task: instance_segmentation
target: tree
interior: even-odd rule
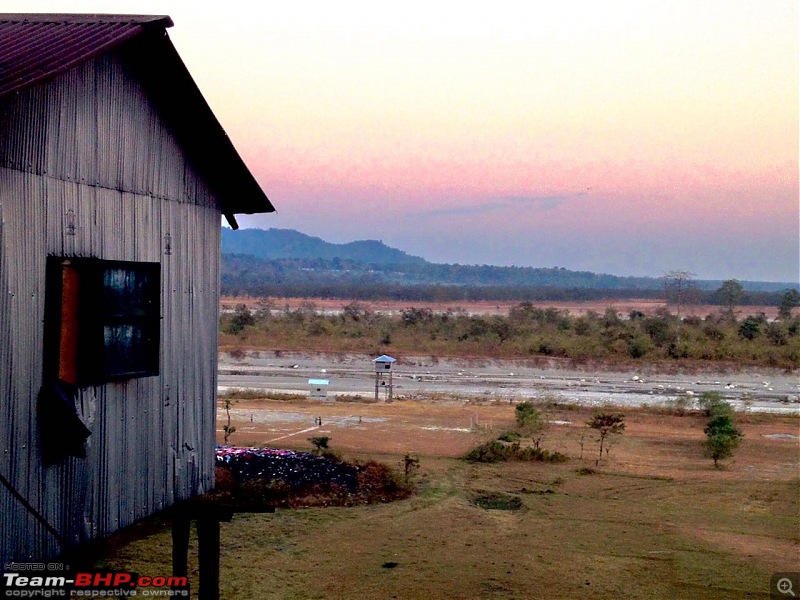
[[[676,312],[679,319],[681,317],[681,307],[697,302],[697,290],[695,286],[695,274],[684,270],[674,270],[663,273],[663,283],[666,296],[667,302],[676,306]]]
[[[546,426],[546,424],[539,410],[530,402],[522,402],[516,406],[515,411],[516,421],[521,433],[533,440],[534,447],[539,449]]]
[[[599,457],[596,463],[597,465],[602,457],[603,449],[606,438],[610,435],[619,435],[625,430],[624,415],[620,413],[597,413],[587,423],[588,427],[598,430],[600,436],[599,441]]]
[[[734,425],[730,416],[726,415],[718,415],[711,418],[703,432],[708,436],[705,445],[707,450],[714,462],[714,466],[718,468],[718,461],[729,457],[733,455],[733,451],[738,447],[743,436],[742,432]]]
[[[255,324],[255,319],[251,312],[244,303],[237,305],[227,328],[227,333],[235,335],[241,333],[247,326],[251,326]]]
[[[223,405],[226,412],[227,417],[227,421],[225,425],[223,425],[224,439],[224,444],[227,445],[229,440],[230,435],[231,435],[236,431],[236,427],[231,425],[231,417],[230,410],[233,404],[234,404],[234,400],[229,397],[225,397],[223,401]]]
[[[792,315],[792,311],[795,307],[800,306],[800,292],[795,289],[788,289],[783,292],[779,305],[779,317],[782,319],[790,319]]]
[[[741,283],[735,279],[731,279],[725,281],[717,291],[716,294],[723,307],[723,316],[731,321],[735,320],[735,310],[742,300],[744,289]]]
[[[315,446],[315,453],[319,454],[323,449],[329,449],[329,444],[330,438],[327,436],[316,436],[308,438],[308,440],[311,444]]]

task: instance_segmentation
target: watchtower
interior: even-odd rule
[[[387,355],[383,355],[373,360],[375,368],[375,401],[379,401],[380,390],[383,389],[386,402],[392,402],[392,393],[393,389],[392,376],[392,366],[396,359]]]

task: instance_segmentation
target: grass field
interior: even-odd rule
[[[597,442],[584,428],[590,409],[566,406],[546,409],[551,422],[543,446],[569,454],[570,461],[558,464],[532,463],[470,464],[458,458],[464,451],[513,425],[515,407],[505,404],[478,405],[438,398],[427,401],[401,401],[390,404],[320,404],[295,400],[243,400],[237,404],[239,419],[232,444],[258,444],[279,436],[283,447],[310,449],[306,433],[291,435],[308,425],[279,418],[283,412],[324,418],[320,432],[331,437],[331,446],[351,459],[377,459],[399,468],[404,453],[413,452],[420,458],[419,493],[409,499],[382,505],[284,510],[271,514],[241,514],[222,526],[221,593],[225,599],[369,599],[686,598],[769,598],[769,580],[772,572],[800,569],[800,481],[798,443],[798,418],[793,416],[739,415],[736,420],[746,436],[742,446],[722,470],[702,453],[704,417],[678,416],[647,409],[626,411],[627,430],[615,439],[609,455],[596,467]],[[125,535],[109,542],[103,565],[154,575],[169,574],[171,534],[154,520],[144,537]],[[517,510],[484,509],[474,504],[479,495],[519,498]],[[272,418],[248,420],[246,414],[270,414]],[[484,425],[466,431],[468,422]]]

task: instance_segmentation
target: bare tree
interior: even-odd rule
[[[603,448],[607,437],[610,435],[621,435],[625,428],[624,415],[620,413],[597,413],[588,421],[587,426],[599,432],[599,457],[596,463],[597,465],[602,458]]]
[[[236,431],[236,427],[231,425],[231,417],[230,410],[235,401],[229,397],[225,397],[223,400],[223,406],[226,412],[227,417],[227,421],[225,425],[223,425],[224,439],[224,444],[227,445],[229,441],[229,437]]]
[[[681,308],[697,302],[698,296],[698,292],[695,283],[696,274],[683,270],[672,270],[664,273],[662,278],[667,301],[668,303],[676,306],[677,317],[681,319]]]

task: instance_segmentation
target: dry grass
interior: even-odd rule
[[[303,394],[279,392],[271,390],[262,390],[247,388],[231,388],[220,394],[218,398],[238,401],[245,400],[267,400],[292,401],[303,401],[308,399],[308,394]]]
[[[461,301],[445,302],[380,300],[382,301],[360,301],[356,304],[363,309],[375,312],[396,313],[411,306],[428,309],[438,313],[450,310],[454,312],[481,315],[507,315],[510,309],[519,305],[520,301]],[[576,301],[535,301],[531,303],[542,309],[553,308],[560,310],[567,310],[574,315],[584,315],[590,312],[602,314],[607,308],[612,308],[624,314],[637,310],[649,315],[670,307],[664,299],[609,299],[580,302]],[[353,300],[310,298],[267,298],[276,309],[293,310],[311,308],[321,311],[342,311],[345,306],[352,304]],[[262,299],[250,297],[223,297],[221,301],[221,310],[232,311],[238,304],[245,304],[250,310],[258,310]],[[703,317],[720,312],[720,307],[711,305],[694,305],[683,308],[683,315]],[[741,307],[740,312],[755,314],[763,313],[773,320],[777,316],[778,310],[776,306],[766,306],[760,305]]]
[[[529,463],[469,464],[456,456],[514,423],[513,405],[466,406],[461,403],[407,401],[375,405],[315,405],[242,401],[251,410],[305,412],[322,415],[332,446],[353,459],[374,458],[397,467],[408,450],[420,456],[419,494],[401,502],[359,507],[280,510],[273,515],[242,514],[222,526],[222,597],[230,599],[541,598],[767,598],[771,572],[796,569],[800,542],[800,485],[797,441],[764,437],[770,433],[799,431],[797,417],[752,415],[738,421],[746,436],[734,459],[718,470],[702,455],[703,419],[698,416],[676,416],[641,410],[626,412],[627,431],[616,439],[608,458],[595,467],[596,442],[584,436],[584,459],[578,457],[589,409],[549,410],[546,418],[571,424],[550,426],[543,446],[571,455],[571,461],[559,464]],[[167,529],[121,546],[105,560],[108,566],[157,576],[169,573],[170,537]],[[274,422],[246,431],[247,443],[258,443],[296,424]],[[503,500],[512,510],[486,509],[475,502],[478,497]],[[476,413],[479,421],[494,421],[494,434],[480,427],[461,432]],[[281,442],[306,449],[305,434]]]

